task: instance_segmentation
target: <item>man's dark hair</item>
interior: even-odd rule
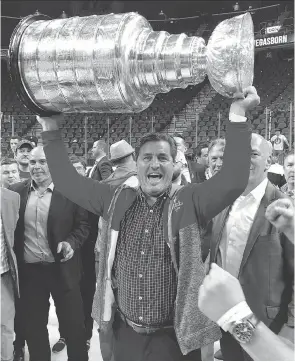
[[[6,165],[10,165],[16,163],[17,165],[17,161],[16,160],[12,158],[4,157],[1,161],[1,166]]]
[[[175,140],[170,136],[166,134],[160,133],[150,133],[148,134],[147,134],[141,138],[139,147],[136,156],[136,158],[137,160],[140,150],[145,143],[149,142],[164,141],[169,143],[171,152],[171,155],[173,159],[174,162],[177,154],[177,148]]]
[[[9,142],[13,139],[18,139],[18,141],[21,141],[22,139],[20,136],[16,135],[12,136],[11,136],[9,140]]]
[[[85,169],[86,169],[86,165],[85,161],[82,157],[78,157],[78,156],[73,155],[69,157],[71,163],[73,164],[77,163],[81,163],[84,168]]]
[[[197,157],[201,157],[201,152],[203,148],[208,148],[208,144],[206,143],[202,143],[198,145],[195,150],[195,154]]]

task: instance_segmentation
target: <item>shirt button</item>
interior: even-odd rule
[[[143,320],[143,317],[141,316],[139,316],[139,320]]]
[[[142,300],[142,296],[139,296],[139,300]]]
[[[139,278],[142,278],[143,275],[141,274],[139,274]]]
[[[141,255],[144,255],[144,251],[141,251]]]

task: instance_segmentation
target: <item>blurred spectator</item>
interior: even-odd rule
[[[35,148],[38,144],[38,138],[32,135],[33,136],[26,136],[26,139],[32,143]]]
[[[30,141],[26,140],[22,140],[17,144],[16,149],[16,154],[15,158],[18,164],[19,172],[21,181],[25,180],[26,179],[30,179],[31,177],[29,170],[29,157],[30,153],[34,147],[32,143]]]
[[[237,1],[234,6],[233,4],[233,10],[235,11],[239,11],[240,9],[239,3]]]
[[[268,174],[267,176],[270,182],[271,181],[276,187],[277,185],[280,189],[286,182],[284,174],[284,170],[283,166],[278,163],[278,157],[276,156],[272,156],[272,163],[269,169],[268,170]]]
[[[9,158],[4,158],[1,162],[1,186],[7,188],[14,183],[18,182],[20,181],[20,177],[18,167],[17,161],[15,159]]]
[[[188,160],[185,156],[187,149],[183,136],[179,134],[174,134],[173,138],[176,144],[177,148],[176,164],[173,182],[178,184],[195,183],[200,183],[205,181],[205,171],[206,167],[195,162]]]
[[[16,259],[14,251],[14,233],[19,216],[20,198],[18,194],[4,188],[1,191],[1,225],[0,229],[1,249],[1,330],[1,361],[8,361],[13,359],[13,349],[14,327],[15,305],[16,300],[19,298],[19,288],[18,271]]]
[[[290,152],[286,157],[284,161],[284,173],[286,181],[286,184],[282,186],[281,191],[294,199],[295,195],[294,194],[294,185],[295,181],[294,179],[295,175],[294,160],[294,152]]]
[[[272,142],[274,152],[274,156],[278,156],[278,160],[281,165],[283,164],[283,155],[285,147],[285,146],[289,147],[289,144],[286,137],[283,135],[282,135],[280,130],[278,129],[275,130],[275,134],[271,139],[271,144]]]
[[[223,156],[224,150],[226,143],[225,139],[220,138],[215,140],[214,140],[209,144],[208,151],[208,167],[206,171],[206,178],[207,180],[213,176],[220,171],[223,163]]]
[[[21,137],[17,136],[19,135],[15,135],[11,137],[9,142],[10,146],[10,150],[7,156],[10,158],[14,158],[16,153],[16,147],[19,141],[21,141]]]
[[[203,143],[199,145],[198,145],[196,149],[196,162],[200,164],[205,165],[207,168],[208,166],[208,145],[207,143]]]
[[[106,150],[107,146],[104,140],[102,139],[95,142],[94,143],[91,151],[92,155],[95,159],[95,163],[93,167],[92,167],[87,175],[89,177],[95,180],[101,181],[101,180],[106,178],[109,177],[112,172],[112,166],[110,162],[108,160],[106,156]]]

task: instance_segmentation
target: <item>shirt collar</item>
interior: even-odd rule
[[[172,185],[170,185],[161,195],[156,198],[158,199],[162,197],[169,196],[170,199],[171,197],[171,191]],[[143,192],[140,186],[139,188],[139,195],[141,200],[146,199],[146,195]]]
[[[260,202],[263,197],[265,193],[268,182],[268,178],[265,178],[257,187],[250,192],[250,194],[254,197],[256,201]]]
[[[105,155],[101,155],[103,156],[98,157],[95,161],[96,164],[100,162],[103,157],[104,159]]]
[[[37,188],[35,183],[32,179],[30,188],[32,191],[32,189],[36,191]],[[52,181],[49,186],[48,185],[47,190],[51,190],[53,193],[54,185]]]

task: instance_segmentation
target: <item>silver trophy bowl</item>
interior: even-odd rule
[[[148,21],[137,13],[98,15],[53,20],[42,14],[30,15],[21,21],[12,34],[8,55],[9,72],[19,97],[29,110],[40,115],[50,115],[60,113],[128,113],[141,112],[149,106],[158,93],[166,93],[175,88],[183,88],[203,82],[207,74],[212,87],[223,96],[232,98],[235,92],[240,92],[246,87],[252,85],[254,66],[254,33],[251,15],[247,13],[221,22],[214,30],[206,47],[204,39],[197,37],[189,37],[184,34],[172,35],[163,31],[157,32],[153,31]]]

